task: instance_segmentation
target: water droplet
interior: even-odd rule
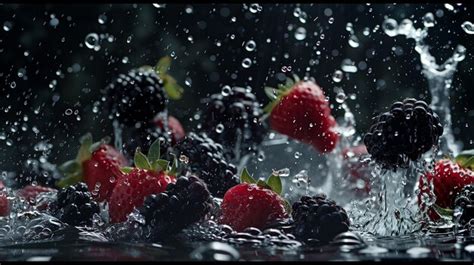
[[[133,36],[131,35],[127,37],[126,41],[127,43],[131,43]]]
[[[336,98],[336,102],[341,103],[343,103],[347,98],[346,94],[343,92],[339,92],[338,94],[337,92]]]
[[[299,152],[295,152],[294,155],[295,159],[299,159],[302,155],[303,154]]]
[[[468,34],[474,34],[474,25],[473,23],[469,21],[465,21],[461,26],[464,31]]]
[[[333,24],[334,20],[334,17],[330,17],[328,20],[329,25],[330,24]]]
[[[448,3],[445,3],[444,6],[447,10],[452,11],[454,10],[454,6]]]
[[[179,160],[179,161],[184,163],[187,164],[189,163],[189,158],[185,155],[180,155]]]
[[[223,132],[224,130],[224,125],[220,123],[216,126],[216,129],[215,129],[218,134],[219,132],[219,134]]]
[[[358,69],[357,68],[352,60],[348,59],[344,59],[341,64],[341,67],[342,71],[350,73],[356,73]]]
[[[356,35],[351,35],[348,41],[348,42],[351,47],[355,48],[359,47],[359,40]]]
[[[340,70],[336,70],[333,74],[332,78],[334,82],[338,83],[342,81],[343,77],[343,72]]]
[[[99,15],[98,19],[98,23],[101,24],[105,24],[107,21],[107,16],[104,14],[100,14],[102,15]]]
[[[7,32],[11,30],[13,26],[13,24],[11,22],[7,21],[5,22],[4,22],[3,26],[3,30]]]
[[[97,33],[89,33],[85,38],[85,44],[87,48],[96,50],[98,46],[100,50],[99,41],[99,37]]]
[[[454,53],[453,58],[456,61],[461,61],[465,59],[466,49],[463,45],[457,45]]]
[[[301,14],[301,9],[298,7],[296,7],[293,12],[294,17],[299,17]]]
[[[222,88],[221,93],[223,96],[228,96],[231,92],[231,87],[227,85],[226,85]]]
[[[294,36],[296,40],[304,40],[306,37],[306,29],[303,27],[298,27],[295,31]]]
[[[398,24],[396,20],[390,18],[388,19],[387,19],[383,22],[382,27],[384,31],[388,36],[393,37],[397,35],[397,32]]]
[[[430,12],[426,13],[423,17],[423,23],[425,27],[430,28],[428,27],[433,27],[435,25],[435,21],[433,13]]]
[[[65,114],[69,116],[70,115],[73,113],[73,110],[68,108],[68,109],[65,110]]]
[[[10,83],[10,86],[11,88],[15,88],[16,86],[16,82],[14,81]]]
[[[252,65],[252,61],[248,58],[244,58],[246,59],[243,59],[242,63],[242,67],[247,68],[248,68]]]
[[[126,56],[122,58],[122,62],[123,64],[127,64],[129,62],[129,58]]]
[[[259,12],[263,9],[262,6],[261,6],[257,3],[254,3],[250,4],[249,10],[251,13],[255,13]]]
[[[166,4],[157,3],[153,3],[153,5],[154,7],[159,9],[167,7],[166,6]]]
[[[288,177],[290,174],[290,169],[288,168],[282,168],[284,169],[277,170],[272,172],[273,175],[283,177]]]
[[[248,51],[253,51],[256,47],[256,43],[254,42],[256,41],[250,40],[246,43],[245,48]]]

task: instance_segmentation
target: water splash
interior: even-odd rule
[[[404,35],[407,39],[411,39],[415,40],[415,49],[418,53],[423,67],[422,72],[427,80],[432,100],[430,106],[438,115],[444,126],[444,132],[441,138],[440,150],[442,154],[456,156],[462,148],[455,140],[452,130],[452,125],[450,108],[449,95],[451,89],[453,76],[457,68],[457,64],[465,58],[466,48],[461,45],[457,45],[452,56],[441,64],[437,64],[435,57],[429,52],[430,46],[425,42],[429,28],[435,26],[436,22],[432,13],[427,13],[423,18],[424,28],[415,28],[411,19],[403,19],[400,24],[394,19],[388,18],[383,22],[382,27],[388,36],[393,37],[400,35]]]

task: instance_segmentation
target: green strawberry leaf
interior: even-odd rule
[[[272,190],[270,186],[264,181],[260,179],[259,179],[256,184],[258,185],[256,186],[260,186],[259,187],[267,189]]]
[[[167,94],[170,98],[174,100],[178,100],[181,99],[183,92],[184,94],[184,89],[178,84],[177,83],[175,79],[169,75],[165,75],[163,78],[164,84],[164,89]]]
[[[79,163],[81,163],[87,160],[91,157],[90,147],[91,147],[93,143],[92,134],[90,133],[88,133],[83,136],[80,139],[81,146],[80,146],[76,159]]]
[[[275,106],[278,104],[278,100],[274,100],[276,101],[272,101],[267,104],[263,109],[264,112],[270,114]]]
[[[123,167],[119,169],[121,170],[121,171],[126,174],[130,173],[134,168],[135,167]]]
[[[148,156],[149,162],[150,160],[152,164],[160,158],[160,142],[158,138],[151,144],[151,145],[148,151]]]
[[[171,164],[171,167],[169,171],[168,172],[169,175],[175,176],[177,172],[178,168],[178,161],[175,155],[174,158]]]
[[[152,170],[153,169],[147,157],[142,153],[140,148],[138,146],[137,148],[134,157],[134,161],[135,167],[142,169]]]
[[[172,60],[173,59],[169,56],[165,56],[160,59],[155,67],[155,71],[160,77],[165,75],[170,68]]]
[[[159,159],[152,163],[153,170],[156,171],[165,171],[167,170],[169,165],[169,161],[163,159]]]
[[[62,172],[64,174],[72,174],[80,170],[81,170],[81,165],[75,160],[70,160],[58,166],[58,170]]]
[[[273,100],[277,99],[278,90],[274,89],[276,88],[269,87],[265,87],[264,90],[265,94],[273,101]]]
[[[242,171],[240,178],[242,184],[243,183],[248,183],[253,184],[251,183],[256,183],[257,181],[251,176],[246,168],[245,167]]]
[[[76,172],[78,173],[68,175],[67,177],[63,178],[56,182],[56,185],[61,188],[64,188],[75,184],[81,181],[82,181],[82,176],[81,172]]]
[[[292,207],[288,201],[283,199],[282,202],[283,200],[284,207],[288,214],[291,215],[292,211]]]
[[[447,219],[451,219],[453,215],[454,211],[454,210],[447,208],[443,208],[437,205],[438,204],[433,204],[432,206],[433,208],[442,218]]]
[[[474,150],[466,150],[464,151],[463,151],[456,156],[455,160],[461,167],[471,169],[469,170],[474,170]]]
[[[266,183],[271,189],[272,190],[276,193],[280,195],[282,191],[282,183],[280,177],[272,174],[268,179]]]

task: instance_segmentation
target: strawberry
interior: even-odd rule
[[[10,211],[10,205],[7,194],[6,189],[6,188],[1,180],[0,183],[0,216],[5,216],[9,215]]]
[[[242,231],[246,228],[251,227],[262,229],[281,219],[289,218],[290,206],[280,195],[282,189],[280,177],[272,175],[266,182],[261,180],[257,181],[250,176],[245,168],[241,176],[242,183],[231,188],[225,194],[221,206],[221,215],[218,222],[231,226],[235,231]]]
[[[173,116],[169,115],[171,116],[168,116],[168,130],[170,131],[171,135],[172,145],[174,145],[179,141],[185,137],[185,132],[179,120]],[[161,117],[163,116],[159,114],[155,117],[154,121],[155,125],[159,128],[163,130],[165,130],[164,117]]]
[[[294,81],[288,78],[285,85],[280,85],[278,90],[266,86],[265,91],[272,100],[265,108],[265,112],[270,113],[270,122],[271,128],[280,133],[302,142],[310,144],[322,153],[331,152],[335,147],[339,139],[339,135],[335,132],[336,122],[334,118],[331,114],[331,110],[323,92],[321,88],[312,81],[300,81],[296,75]]]
[[[31,204],[35,204],[36,198],[39,194],[47,192],[53,192],[57,190],[52,188],[36,185],[37,186],[32,185],[28,185],[23,188],[16,191],[17,195],[24,198],[27,202]]]
[[[177,166],[177,160],[175,159],[171,167],[169,166],[169,162],[160,158],[160,149],[159,140],[155,140],[151,145],[147,156],[143,154],[139,148],[136,149],[134,160],[135,168],[128,167],[122,168],[124,175],[118,179],[117,183],[113,190],[109,200],[109,209],[110,221],[113,223],[119,223],[127,220],[127,216],[132,212],[134,208],[142,206],[144,202],[145,197],[165,191],[168,184],[176,182],[175,173]]]
[[[432,221],[438,220],[442,215],[449,214],[452,209],[456,195],[468,184],[474,184],[474,150],[462,151],[455,159],[454,161],[447,159],[442,159],[436,162],[433,172],[428,172],[419,179],[419,187],[418,202],[421,208],[424,209],[426,199],[433,199],[429,188],[432,181],[433,187],[432,193],[436,196],[435,204],[428,209],[428,214]]]
[[[92,140],[92,135],[89,133],[80,138],[81,145],[76,159],[68,161],[63,164],[59,167],[66,177],[59,181],[58,186],[62,188],[83,181],[87,184],[89,190],[97,201],[103,201],[108,199],[115,185],[117,178],[121,175],[120,168],[128,165],[127,159],[113,147],[107,144],[109,138],[105,138],[94,144]]]

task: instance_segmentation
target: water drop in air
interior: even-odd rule
[[[474,34],[474,25],[473,23],[469,21],[465,21],[461,26],[464,31],[468,34]]]
[[[254,42],[256,41],[250,40],[246,43],[245,48],[248,51],[253,51],[256,47],[256,43]]]
[[[247,68],[248,68],[252,65],[252,61],[248,58],[244,58],[246,59],[243,59],[242,63],[242,67]]]
[[[295,31],[294,36],[296,40],[304,40],[306,37],[306,29],[303,27],[298,27]]]

